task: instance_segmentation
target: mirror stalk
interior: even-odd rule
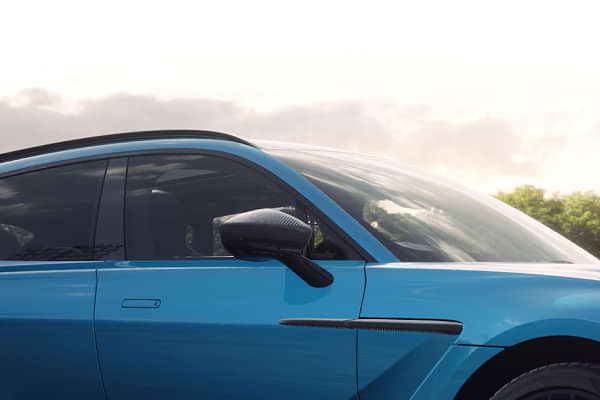
[[[328,271],[304,256],[296,254],[278,254],[273,257],[279,260],[287,266],[301,278],[311,286],[319,288],[328,286],[332,284],[334,280],[333,275]]]

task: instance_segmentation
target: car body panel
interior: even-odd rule
[[[507,347],[533,339],[550,336],[572,336],[600,341],[600,275],[596,265],[582,266],[563,264],[558,265],[475,263],[470,264],[448,263],[396,263],[392,264],[366,264],[367,283],[361,318],[415,318],[455,320],[463,323],[463,330],[460,335],[447,342],[441,352],[424,340],[422,346],[414,347],[413,352],[423,352],[407,362],[407,355],[400,350],[407,345],[407,333],[388,335],[384,342],[384,335],[373,335],[379,339],[364,340],[364,332],[359,332],[359,384],[362,376],[370,365],[390,365],[389,369],[371,370],[369,381],[376,384],[373,398],[389,398],[386,393],[398,394],[396,398],[409,398],[408,392],[402,392],[405,387],[415,389],[412,399],[451,399],[472,374],[486,361]],[[427,373],[418,375],[416,371],[426,365],[429,369]],[[443,336],[427,334],[439,341]],[[368,398],[360,391],[361,399]],[[392,382],[403,382],[396,387]],[[412,376],[412,382],[406,382]]]
[[[54,397],[64,399],[105,399],[98,367],[93,324],[93,315],[96,284],[96,267],[102,262],[46,262],[0,261],[0,361],[0,399],[47,398],[49,393]]]
[[[360,330],[358,334],[358,380],[360,400],[397,399],[408,399],[434,366],[456,339],[456,335],[450,335],[426,332],[412,332],[369,330]]]
[[[557,335],[577,336],[600,341],[600,274],[595,266],[526,264],[508,265],[487,263],[459,264],[455,265],[431,264],[416,265],[405,264],[367,265],[367,285],[361,317],[427,318],[455,320],[463,322],[464,328],[456,343],[495,346],[508,346],[537,337]]]
[[[411,400],[449,400],[453,399],[465,382],[484,364],[503,350],[503,347],[488,347],[457,345],[452,345],[431,370],[412,395],[408,398]]]
[[[107,262],[107,266],[99,270],[98,295],[96,309],[96,327],[100,357],[107,393],[110,399],[143,398],[147,399],[182,398],[352,398],[356,393],[355,331],[349,329],[327,329],[278,325],[279,319],[300,317],[353,319],[358,317],[364,283],[364,261],[337,261],[319,262],[335,276],[334,284],[326,288],[312,288],[278,261],[251,262],[227,258],[207,260]],[[152,308],[122,307],[125,299],[160,301],[159,307]]]

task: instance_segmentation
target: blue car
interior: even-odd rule
[[[600,399],[600,261],[550,229],[494,199],[475,194],[461,186],[386,159],[316,147],[273,142],[248,142],[229,135],[205,131],[152,131],[93,137],[0,154],[0,399],[413,399],[486,399],[571,400]]]

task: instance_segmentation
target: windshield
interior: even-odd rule
[[[272,150],[268,152],[301,173],[335,201],[384,244],[402,261],[437,262],[525,262],[548,263],[596,263],[598,260],[566,239],[525,215],[490,197],[473,193],[456,185],[411,168],[394,166],[392,161],[363,155],[329,151]]]

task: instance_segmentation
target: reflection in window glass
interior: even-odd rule
[[[234,161],[219,157],[200,155],[156,155],[131,157],[128,164],[126,206],[126,246],[128,259],[146,259],[187,258],[213,256],[230,256],[229,252],[223,246],[219,232],[220,225],[228,219],[240,213],[263,208],[273,208],[293,215],[312,225],[319,237],[317,244],[314,236],[307,252],[308,256],[315,259],[358,259],[353,251],[331,231],[323,233],[315,219],[291,194],[257,171]]]
[[[410,168],[395,168],[388,162],[382,162],[368,156],[326,151],[312,152],[273,150],[273,154],[305,176],[334,200],[391,250],[401,261],[444,262],[458,261],[463,262],[594,262],[592,257],[565,239],[557,236],[536,222],[495,201],[466,191]]]
[[[106,161],[95,161],[45,169],[0,179],[0,259],[7,260],[86,260],[93,259],[93,232],[95,228],[97,204],[106,166]]]

